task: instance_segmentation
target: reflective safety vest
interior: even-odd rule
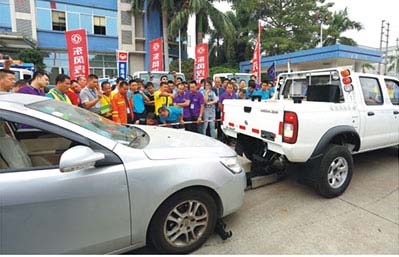
[[[113,96],[111,101],[112,103],[112,120],[115,122],[122,124],[127,124],[128,118],[127,120],[128,115],[130,116],[133,121],[134,116],[133,111],[133,104],[131,99],[127,99],[127,95],[126,97],[126,101],[124,96],[119,93],[118,93]],[[126,102],[127,100],[128,104],[127,106]]]
[[[67,95],[65,94],[60,93],[56,88],[53,88],[47,93],[52,96],[53,99],[61,101],[67,103],[72,104],[72,103]]]

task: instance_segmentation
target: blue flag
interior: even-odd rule
[[[268,68],[267,73],[271,81],[274,81],[276,76],[275,71],[275,64],[273,61],[273,64]]]

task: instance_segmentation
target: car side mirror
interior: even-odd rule
[[[105,159],[105,155],[102,153],[95,152],[90,148],[86,146],[76,146],[71,148],[66,151],[61,155],[59,167],[61,172],[69,172],[81,169],[89,168],[94,166],[97,161]]]

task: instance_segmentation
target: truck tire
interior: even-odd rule
[[[318,171],[319,176],[315,183],[315,187],[318,193],[324,197],[329,198],[337,197],[343,193],[349,185],[352,177],[353,171],[353,159],[351,154],[347,147],[339,145],[330,145],[327,149],[321,160],[320,166],[319,168],[315,167]]]

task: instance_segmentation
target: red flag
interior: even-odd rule
[[[149,70],[152,72],[153,71],[163,71],[163,53],[162,38],[160,38],[150,41],[150,66]]]
[[[74,80],[79,76],[83,76],[87,78],[89,71],[88,51],[87,46],[86,30],[80,29],[81,30],[67,31],[65,32],[67,45],[70,74],[71,79]]]
[[[203,79],[207,78],[208,76],[209,69],[208,64],[209,66],[208,59],[208,44],[204,43],[196,46],[195,55],[194,71],[195,79],[199,82]]]
[[[262,27],[260,22],[258,22],[259,32],[258,31],[258,36],[254,52],[252,62],[252,73],[256,75],[257,78],[259,83],[260,83],[261,72],[261,68],[260,49],[260,36],[262,31]]]

